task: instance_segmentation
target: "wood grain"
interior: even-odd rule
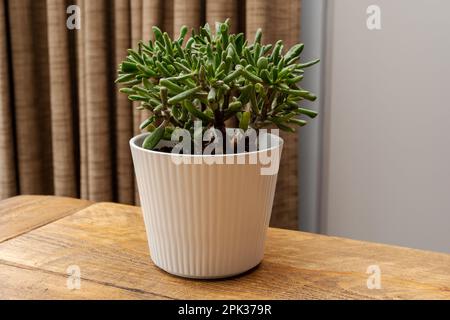
[[[80,290],[67,288],[67,275],[59,273],[49,272],[34,268],[27,268],[23,266],[17,266],[6,264],[0,261],[0,282],[2,287],[0,291],[0,299],[4,300],[21,299],[40,299],[45,300],[49,299],[54,300],[71,299],[69,300],[90,299],[97,299],[101,296],[111,299],[154,299],[162,300],[166,298],[142,291],[135,291],[128,288],[123,288],[117,287],[112,284],[107,284],[84,280],[81,285]]]
[[[188,280],[170,275],[156,267],[150,260],[141,213],[137,207],[107,203],[98,203],[85,208],[80,211],[0,244],[0,274],[7,273],[0,295],[6,297],[46,298],[50,297],[85,299],[108,299],[112,298],[139,299],[167,298],[172,299],[450,299],[450,255],[298,232],[276,229],[269,229],[265,259],[257,268],[243,275],[229,279],[209,281]],[[67,267],[71,265],[78,265],[81,271],[82,287],[77,293],[68,293],[65,283]],[[368,290],[366,283],[368,276],[366,272],[369,265],[378,265],[381,270],[381,289]],[[13,280],[25,279],[23,283]]]
[[[0,202],[0,243],[6,240],[39,227],[80,210],[92,204],[90,201],[62,197],[42,196],[34,196],[28,195],[26,196],[19,196],[7,199]]]

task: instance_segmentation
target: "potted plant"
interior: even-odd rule
[[[294,132],[294,126],[303,126],[307,122],[298,116],[316,117],[317,112],[298,106],[299,101],[317,99],[312,93],[299,87],[305,68],[316,64],[319,60],[303,63],[298,61],[304,44],[296,44],[283,55],[283,42],[279,41],[274,45],[261,43],[262,33],[259,29],[252,44],[246,41],[243,34],[230,34],[228,21],[216,24],[214,33],[207,24],[186,40],[187,28],[181,28],[179,38],[174,40],[154,26],[154,41],[140,42],[137,50],[128,50],[128,57],[120,64],[117,82],[124,86],[119,90],[128,95],[130,100],[140,102],[139,109],[150,114],[140,127],[145,132],[131,139],[130,143],[151,256],[156,265],[172,274],[194,278],[216,278],[232,276],[247,271],[260,263],[263,257],[265,237],[271,213],[283,140],[277,134],[278,129]],[[269,134],[266,128],[274,128]]]

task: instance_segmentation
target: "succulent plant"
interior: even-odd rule
[[[140,129],[152,132],[144,141],[143,148],[154,149],[161,139],[169,139],[175,128],[183,128],[192,131],[194,121],[199,120],[204,128],[214,127],[224,133],[227,119],[237,119],[239,127],[244,130],[250,127],[256,130],[275,125],[281,130],[293,132],[296,126],[306,125],[306,120],[298,118],[302,115],[312,118],[318,116],[316,112],[299,106],[299,102],[303,100],[315,101],[316,96],[298,85],[303,78],[304,70],[320,61],[299,62],[304,44],[295,44],[283,55],[283,41],[277,41],[274,45],[261,43],[262,33],[260,29],[256,32],[254,41],[250,44],[245,38],[243,33],[229,34],[230,26],[228,20],[223,23],[217,23],[213,33],[207,23],[197,31],[193,30],[190,39],[185,39],[188,31],[187,27],[183,26],[177,39],[171,39],[168,34],[153,26],[154,41],[140,42],[137,50],[129,49],[127,58],[119,65],[117,82],[125,86],[119,90],[127,95],[130,100],[140,102],[139,110],[150,110],[150,117],[141,124]]]

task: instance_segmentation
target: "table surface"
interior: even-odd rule
[[[222,280],[189,280],[170,275],[156,267],[150,260],[144,226],[140,208],[110,203],[95,203],[76,199],[46,196],[18,196],[0,202],[0,299],[7,299],[450,299],[450,255],[287,230],[269,228],[264,260],[258,267],[240,276]],[[366,272],[370,266],[378,266],[380,272],[381,288],[369,289],[367,283],[369,277],[374,278]],[[72,288],[75,283],[69,273],[79,268],[80,273],[80,289]]]

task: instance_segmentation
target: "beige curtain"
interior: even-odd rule
[[[81,30],[66,29],[67,9],[74,1],[58,0],[7,0],[0,3],[0,199],[20,194],[53,194],[61,196],[79,197],[96,201],[114,201],[131,204],[137,203],[132,163],[127,141],[138,131],[137,126],[142,115],[135,111],[124,95],[118,94],[114,83],[116,67],[126,54],[126,49],[136,44],[138,40],[151,38],[151,26],[156,24],[173,35],[184,24],[193,27],[230,18],[233,32],[245,32],[250,39],[258,27],[264,28],[264,42],[273,42],[282,38],[288,46],[299,41],[300,0],[94,0],[75,0],[81,11]],[[289,228],[297,228],[297,136],[289,135],[286,139],[273,213],[272,225]]]

